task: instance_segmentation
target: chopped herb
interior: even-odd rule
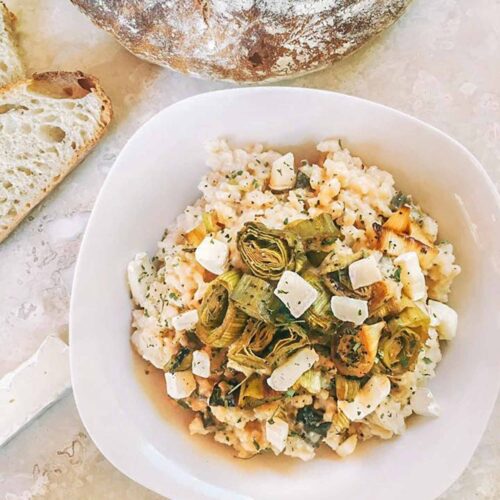
[[[401,276],[401,268],[397,268],[394,272],[392,276],[392,279],[398,282],[400,282]]]
[[[433,361],[429,358],[428,357],[424,357],[423,359],[424,363],[429,364],[433,363],[431,362]]]
[[[255,438],[253,441],[253,443],[255,447],[258,451],[260,450],[260,446],[258,442],[257,442]]]

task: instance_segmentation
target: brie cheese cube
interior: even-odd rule
[[[374,411],[390,393],[391,384],[387,376],[383,375],[373,375],[357,394],[352,402],[348,402],[343,400],[338,401],[338,406],[350,421],[357,421],[361,420]]]
[[[353,289],[356,289],[367,286],[382,280],[382,275],[376,260],[373,256],[369,256],[369,257],[359,260],[351,264],[348,269],[350,279]]]
[[[191,371],[180,371],[173,373],[165,373],[166,384],[167,390],[167,394],[174,399],[182,399],[190,396],[196,387],[196,382]]]
[[[416,414],[424,416],[432,416],[436,417],[440,415],[440,410],[439,406],[436,402],[431,392],[428,388],[424,387],[418,387],[415,391],[415,393],[411,396],[410,403],[412,409]]]
[[[333,296],[331,299],[331,309],[334,316],[342,321],[346,321],[354,323],[356,325],[361,325],[368,317],[368,306],[367,301],[347,297]]]
[[[441,340],[450,340],[454,338],[456,334],[458,322],[458,316],[456,311],[447,305],[437,301],[429,300],[428,304],[431,314],[431,321],[435,319],[436,323],[435,326]]]
[[[204,378],[208,378],[210,375],[210,357],[208,353],[204,351],[197,350],[193,352],[192,367],[192,373],[197,376]]]
[[[60,398],[71,386],[68,346],[57,337],[49,336],[44,341],[39,348],[33,355],[14,370],[3,376],[0,380],[0,446],[9,440],[27,424]]]
[[[343,458],[353,453],[354,452],[357,445],[357,435],[353,434],[340,444],[335,450],[338,455]]]
[[[274,161],[272,164],[270,180],[269,184],[272,190],[279,191],[291,189],[295,186],[297,174],[294,165],[294,155],[291,153],[287,153]]]
[[[193,329],[196,325],[198,321],[198,311],[193,309],[180,314],[172,318],[172,325],[176,331],[184,331]]]
[[[265,429],[266,439],[271,445],[273,452],[277,455],[281,453],[285,448],[288,435],[289,428],[288,423],[278,418],[273,418],[272,421],[266,421]]]
[[[423,299],[427,297],[427,291],[424,274],[423,275],[416,252],[409,252],[402,254],[394,260],[395,264],[400,267],[401,271],[400,275],[404,293],[411,299],[415,301]]]
[[[277,391],[286,391],[299,379],[301,375],[310,369],[319,358],[318,354],[312,348],[304,348],[291,356],[280,366],[275,369],[267,380],[268,386]]]
[[[229,248],[227,244],[215,239],[211,236],[206,236],[197,248],[195,252],[195,258],[200,265],[210,272],[216,275],[220,275],[226,271],[229,253]]]
[[[316,289],[305,280],[297,273],[290,271],[285,271],[282,275],[278,283],[274,293],[285,305],[294,317],[298,318],[315,302],[318,297],[318,293]]]

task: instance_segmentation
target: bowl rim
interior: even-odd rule
[[[72,346],[76,328],[74,314],[79,284],[79,277],[82,272],[82,256],[87,250],[89,229],[93,224],[105,191],[118,171],[117,166],[127,154],[130,144],[138,138],[147,133],[152,124],[174,109],[216,97],[229,94],[233,96],[260,93],[279,93],[321,95],[335,96],[335,98],[358,102],[365,106],[370,106],[412,122],[439,136],[443,140],[450,142],[464,154],[481,177],[481,182],[491,195],[500,220],[500,194],[483,166],[475,156],[460,142],[435,126],[404,112],[386,105],[360,97],[327,90],[287,86],[255,86],[251,87],[224,89],[200,93],[175,102],[163,108],[153,115],[134,131],[119,152],[98,193],[82,239],[76,262],[70,300],[69,327],[70,365],[74,396],[77,409],[84,426],[95,445],[110,463],[122,473],[136,482],[162,496],[166,492],[150,480],[146,479],[129,466],[122,463],[118,454],[110,450],[102,439],[100,430],[89,425],[88,410],[81,394],[75,359],[77,354]],[[464,471],[478,446],[491,417],[500,389],[500,377],[498,377],[494,387],[496,397],[491,399],[485,410],[488,417],[483,420],[468,458],[456,471],[446,484],[442,484],[436,496],[442,494]],[[230,498],[254,498],[248,496],[244,496],[232,491]],[[183,494],[192,494],[192,490],[183,489]]]

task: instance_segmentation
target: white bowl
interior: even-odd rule
[[[468,462],[482,435],[499,389],[500,317],[498,303],[500,292],[499,196],[481,166],[461,145],[434,128],[395,110],[353,97],[323,91],[275,87],[229,90],[200,95],[177,103],[156,115],[133,136],[118,158],[98,198],[81,247],[71,301],[70,338],[73,386],[78,409],[88,432],[102,453],[122,472],[152,490],[172,498],[230,498],[301,499],[305,498],[380,499],[423,499],[438,496],[458,477]],[[210,437],[188,436],[186,416],[165,398],[161,375],[153,371],[148,375],[129,344],[131,306],[125,278],[126,264],[141,249],[153,253],[165,226],[197,197],[197,184],[205,169],[204,142],[221,136],[238,145],[260,141],[284,151],[291,145],[306,152],[318,140],[338,136],[356,155],[393,173],[400,188],[411,193],[440,222],[440,236],[454,243],[463,272],[454,284],[451,304],[459,311],[460,323],[457,338],[448,346],[431,386],[441,406],[443,415],[437,419],[412,418],[406,435],[386,442],[373,440],[363,445],[353,456],[341,461],[325,451],[308,464],[282,457],[263,456],[248,460],[235,459],[228,448],[211,442]]]

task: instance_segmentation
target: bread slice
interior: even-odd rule
[[[85,156],[103,135],[110,122],[112,114],[111,103],[95,78],[79,72],[48,72],[33,75],[31,79],[20,81],[0,90],[0,242],[6,237],[37,203],[41,201]]]
[[[25,78],[24,69],[19,53],[14,26],[16,19],[14,15],[7,8],[2,1],[0,4],[0,87],[16,81]]]

